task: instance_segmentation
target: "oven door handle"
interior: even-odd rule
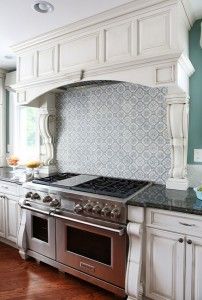
[[[51,214],[49,212],[45,211],[35,208],[32,207],[27,205],[21,204],[23,205],[20,205],[21,208],[29,210],[35,212],[45,215],[47,215],[51,216]]]
[[[125,232],[125,227],[120,228],[122,229],[117,229],[113,228],[100,225],[96,224],[93,224],[85,221],[79,220],[72,218],[64,216],[58,215],[60,214],[51,213],[52,216],[56,216],[55,217],[63,220],[70,221],[81,224],[90,226],[96,228],[101,229],[115,233],[119,234],[119,236],[123,236]]]

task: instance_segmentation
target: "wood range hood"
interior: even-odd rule
[[[42,158],[49,172],[54,166],[54,157],[55,92],[61,91],[60,87],[75,83],[100,80],[121,81],[139,84],[151,87],[167,87],[168,93],[166,98],[167,106],[167,117],[171,148],[171,167],[167,182],[167,188],[184,190],[188,189],[187,168],[188,115],[189,93],[189,78],[194,71],[188,55],[188,32],[192,24],[191,16],[185,7],[184,0],[135,0],[126,4],[97,15],[42,35],[14,46],[13,49],[17,56],[17,83],[11,87],[16,90],[19,105],[38,105],[40,109],[40,129],[43,145],[43,153]]]

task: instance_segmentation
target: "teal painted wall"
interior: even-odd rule
[[[202,149],[202,49],[200,45],[201,24],[202,20],[197,20],[194,24],[189,34],[189,43],[190,59],[195,69],[195,73],[191,76],[190,81],[190,110],[189,131],[189,135],[188,156],[188,164],[194,164],[194,149]]]

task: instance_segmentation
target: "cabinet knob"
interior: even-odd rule
[[[187,244],[192,244],[192,240],[187,240]]]
[[[79,203],[75,205],[74,210],[76,213],[82,213],[83,210],[83,206]]]
[[[101,212],[102,208],[98,202],[93,208],[92,210],[95,215],[96,213],[98,216]]]
[[[178,242],[183,243],[184,241],[184,239],[183,238],[179,238],[178,241]]]
[[[34,200],[40,200],[40,195],[38,193],[34,193],[31,195],[31,199]]]
[[[32,198],[30,197],[34,194],[31,192],[27,192],[25,196],[25,198]]]

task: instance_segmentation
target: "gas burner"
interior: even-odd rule
[[[38,179],[35,179],[31,182],[44,185],[51,185],[51,183],[55,183],[54,182],[62,180],[71,178],[72,177],[78,176],[80,174],[70,173],[56,173],[58,174],[54,174],[50,176]]]
[[[120,198],[126,198],[134,194],[138,191],[145,187],[150,183],[146,181],[143,181],[133,180],[114,178],[102,177],[100,177],[93,180],[71,187],[72,190],[80,191],[85,192],[96,194],[103,195]]]

